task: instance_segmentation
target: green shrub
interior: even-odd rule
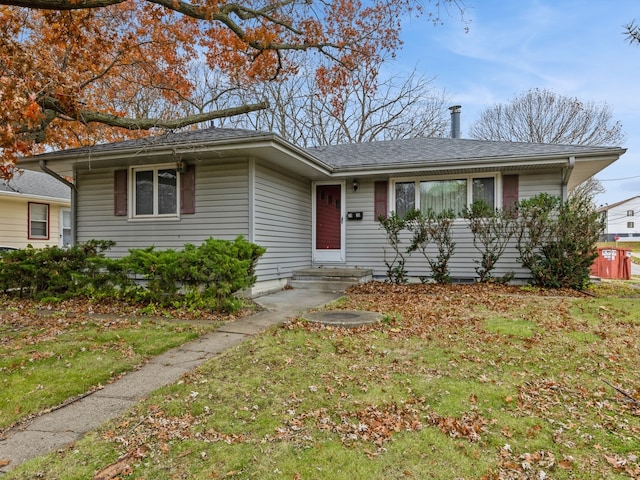
[[[182,250],[157,250],[153,247],[130,250],[129,255],[121,259],[106,258],[103,252],[112,247],[116,242],[94,240],[69,248],[50,247],[39,249],[31,248],[3,253],[0,263],[0,291],[40,300],[44,299],[53,300],[85,295],[96,298],[115,296],[136,302],[144,301],[154,308],[161,306],[196,308],[232,311],[238,309],[242,302],[234,295],[239,291],[250,287],[256,282],[255,265],[266,250],[239,237],[232,242],[210,238],[198,247],[187,243]]]
[[[552,288],[564,288],[584,289],[589,282],[590,268],[597,256],[597,241],[603,229],[603,225],[590,198],[584,195],[572,195],[564,204],[559,198],[543,193],[528,200],[519,202],[517,206],[518,216],[517,247],[522,265],[530,270],[532,275],[532,284]]]
[[[384,262],[387,268],[387,278],[389,282],[397,284],[407,283],[407,272],[405,268],[405,258],[402,250],[400,246],[401,242],[400,233],[405,227],[405,220],[393,211],[390,216],[380,215],[378,219],[381,227],[385,230],[387,240],[393,252],[393,258],[387,257],[387,249],[383,247]]]
[[[237,292],[250,287],[256,282],[255,267],[258,260],[265,252],[264,248],[249,242],[240,236],[233,241],[228,241],[209,238],[201,245],[186,244],[181,252],[170,249],[158,251],[153,247],[144,249],[131,250],[129,255],[121,260],[123,268],[144,281],[144,287],[129,291],[127,295],[165,306],[200,307],[233,311],[239,307],[240,301],[234,296]]]
[[[451,282],[449,262],[455,250],[455,243],[452,236],[452,228],[455,217],[453,210],[446,210],[436,214],[431,208],[425,213],[415,209],[407,213],[406,222],[407,228],[413,235],[410,245],[407,250],[408,254],[418,250],[425,259],[429,267],[431,276],[435,282],[443,284]],[[435,257],[428,254],[428,245],[434,245],[438,253]],[[422,276],[420,280],[425,281],[427,276]]]
[[[479,265],[475,267],[479,282],[483,283],[496,280],[492,272],[499,261],[515,232],[516,218],[513,212],[500,209],[493,209],[485,202],[481,200],[473,203],[470,207],[463,210],[463,217],[468,220],[470,229],[473,235],[473,245],[481,255],[481,259],[473,261]],[[498,280],[506,282],[513,278],[513,272]]]
[[[80,295],[91,285],[102,285],[108,281],[109,275],[105,271],[105,263],[104,252],[112,247],[115,243],[111,241],[92,240],[69,248],[53,246],[37,249],[30,246],[24,249],[3,253],[0,263],[0,290],[6,292],[17,292],[20,296],[41,299],[47,297],[62,299]]]

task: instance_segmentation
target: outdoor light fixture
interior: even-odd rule
[[[355,179],[354,178],[352,185],[353,191],[356,193],[359,187],[358,181]]]
[[[183,161],[181,160],[177,162],[176,165],[177,170],[181,173],[186,173],[188,169],[188,165]]]

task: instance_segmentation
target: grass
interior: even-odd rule
[[[640,253],[640,242],[629,242],[621,241],[615,242],[600,242],[596,245],[600,248],[605,247],[613,247],[617,248],[628,249],[634,252]]]
[[[640,401],[640,381],[636,375],[640,364],[640,290],[618,284],[625,295],[610,297],[602,284],[591,289],[592,296],[495,286],[392,286],[373,283],[355,288],[334,308],[376,310],[388,314],[380,324],[352,330],[326,328],[296,320],[230,350],[185,376],[180,382],[161,389],[124,416],[103,426],[67,449],[30,462],[5,476],[2,480],[36,478],[67,479],[92,478],[100,471],[106,478],[203,479],[394,479],[417,478],[444,479],[627,479],[640,477],[640,405],[604,383],[604,379]]]
[[[18,302],[6,297],[2,301],[3,308],[0,312],[0,432],[43,411],[57,406],[69,399],[93,390],[142,364],[149,358],[197,337],[219,325],[219,321],[188,322],[134,315],[101,315],[92,311],[99,306],[79,302],[42,307],[26,302]]]

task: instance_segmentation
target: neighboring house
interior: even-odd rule
[[[597,210],[602,216],[605,222],[604,241],[614,241],[616,237],[620,237],[620,240],[627,241],[640,241],[640,196],[637,196],[609,205],[602,206]]]
[[[34,247],[41,247],[55,245],[63,246],[71,244],[71,229],[70,188],[51,176],[41,172],[25,170],[16,172],[11,180],[0,180],[0,246],[7,247],[23,248],[30,244]]]
[[[359,267],[372,270],[376,277],[385,277],[384,251],[389,248],[377,217],[392,211],[401,212],[411,207],[460,209],[481,197],[496,208],[512,206],[516,200],[528,198],[542,192],[566,198],[568,191],[618,159],[626,150],[615,147],[593,147],[497,142],[450,138],[422,138],[302,149],[275,134],[244,130],[211,128],[44,154],[21,161],[22,168],[45,169],[75,179],[74,238],[81,242],[91,239],[110,239],[118,242],[111,255],[124,256],[129,249],[154,245],[159,248],[179,248],[186,242],[198,244],[210,236],[230,240],[239,235],[268,249],[257,266],[258,283],[253,292],[282,288],[297,270],[313,267]],[[461,219],[454,224],[456,251],[450,263],[452,278],[469,280],[476,277],[474,259],[478,258],[466,221]],[[515,271],[517,279],[528,275],[517,263],[515,248],[510,250],[498,265],[497,275]],[[427,275],[427,267],[419,255],[413,255],[406,265],[411,276]]]

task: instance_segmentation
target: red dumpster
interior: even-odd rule
[[[595,260],[591,268],[592,275],[602,278],[609,279],[631,279],[631,251],[623,249],[607,247],[598,248],[598,256]]]
[[[624,250],[620,249],[620,266],[619,268],[620,278],[627,280],[630,280],[632,275],[631,258],[631,250]]]

